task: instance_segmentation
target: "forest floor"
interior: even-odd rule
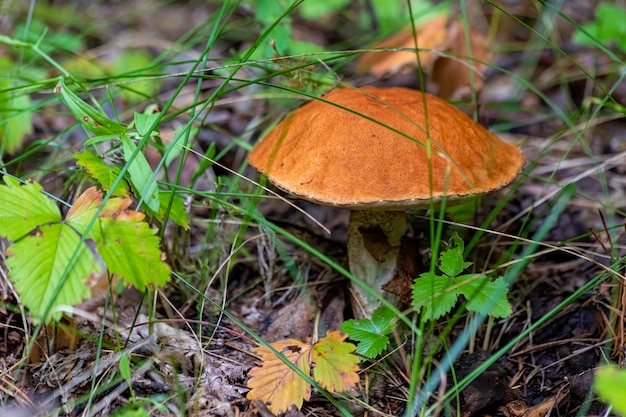
[[[243,66],[228,86],[250,85],[210,98],[223,82],[230,63],[249,49],[266,23],[254,9],[268,2],[248,1],[233,9],[208,56],[207,67],[224,66],[191,80],[177,93],[170,116],[158,129],[165,139],[199,111],[193,142],[178,183],[189,190],[185,198],[190,230],[170,224],[164,229],[162,249],[175,276],[165,287],[143,294],[128,287],[110,297],[105,277],[92,290],[94,295],[56,325],[43,326],[38,334],[20,303],[3,263],[0,347],[1,416],[66,415],[273,415],[261,401],[247,399],[249,370],[259,364],[251,331],[269,343],[287,339],[309,340],[317,329],[336,330],[352,315],[349,281],[333,265],[348,267],[346,248],[348,211],[285,198],[258,198],[258,173],[246,164],[247,153],[271,124],[302,103],[294,93],[270,87],[275,84],[317,95],[335,86],[320,82],[310,73],[331,73],[337,84],[421,87],[415,69],[399,70],[381,77],[359,71],[349,51],[369,48],[378,38],[375,26],[364,32],[371,2],[351,2],[316,19],[307,19],[296,12],[290,14],[291,39],[313,43],[323,50],[342,51],[343,61],[315,64],[317,57],[278,59],[270,74],[264,64]],[[471,2],[467,9],[472,28],[489,39],[488,62],[478,85],[461,85],[450,94],[454,104],[505,140],[520,147],[527,161],[523,172],[509,188],[484,197],[464,220],[448,216],[440,240],[445,243],[455,232],[468,243],[481,227],[482,235],[467,257],[479,271],[525,264],[507,294],[514,312],[505,319],[487,319],[470,337],[468,343],[426,402],[431,405],[489,358],[496,359],[449,403],[431,407],[432,415],[531,417],[605,414],[606,405],[596,400],[592,386],[595,369],[606,362],[621,363],[625,358],[623,266],[626,199],[626,93],[624,52],[615,47],[615,54],[574,42],[576,27],[594,21],[597,4],[591,0],[561,2],[559,11],[535,2]],[[86,70],[85,83],[105,104],[107,114],[127,121],[150,105],[167,102],[204,49],[222,2],[54,2],[54,6],[37,2],[31,21],[23,2],[7,0],[0,7],[0,34],[11,36],[28,21],[48,26],[48,37],[62,33],[79,35],[81,48],[71,53],[60,48],[49,53],[75,74]],[[3,172],[39,181],[48,193],[71,203],[85,187],[86,176],[78,177],[72,154],[81,150],[85,138],[82,129],[68,130],[76,120],[52,93],[54,83],[48,81],[30,96],[37,104],[23,149],[34,150],[21,160],[24,150],[3,157]],[[420,341],[400,326],[393,332],[393,350],[381,358],[360,363],[360,389],[337,398],[352,415],[404,415],[412,379],[410,362]],[[165,57],[156,71],[159,84],[148,98],[133,100],[118,96],[108,103],[106,85],[116,85],[114,62],[122,52],[132,50]],[[454,321],[440,320],[428,330],[428,337],[444,340],[430,355],[421,388],[475,316],[457,312]],[[418,264],[430,265],[430,213],[412,212],[411,227],[419,241]],[[287,415],[328,416],[342,414],[316,389],[309,400]],[[251,204],[271,223],[312,247],[315,252],[247,217]],[[423,87],[435,93],[443,89],[434,79],[448,76],[434,63],[425,70]],[[47,81],[60,75],[31,57],[23,61],[43,69]],[[132,357],[129,377],[118,374],[124,357]],[[105,68],[103,78],[88,72],[87,63]],[[162,155],[148,149],[147,160],[155,167]],[[534,243],[538,248],[524,259],[520,254]],[[0,43],[0,56],[17,52]],[[545,223],[551,224],[546,234],[535,240]],[[335,264],[324,262],[315,253],[329,257]],[[457,2],[452,3],[453,14],[460,14]],[[301,65],[307,72],[286,70]]]

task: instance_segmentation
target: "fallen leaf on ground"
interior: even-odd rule
[[[310,375],[313,366],[313,378],[322,387],[331,392],[342,392],[350,390],[359,384],[358,367],[359,358],[352,353],[357,349],[353,344],[343,341],[348,337],[338,331],[329,333],[313,345],[293,339],[272,343],[271,346],[306,375]],[[262,358],[262,366],[250,369],[247,386],[251,389],[247,395],[247,400],[260,400],[266,403],[269,410],[276,414],[286,412],[293,408],[300,409],[304,400],[309,400],[311,393],[311,385],[281,358],[276,355],[272,350],[264,346],[260,346],[251,350]]]
[[[446,49],[449,43],[446,26],[448,19],[445,15],[437,15],[416,28],[416,33],[414,38],[412,26],[407,28],[400,32],[376,44],[373,48],[418,48],[419,60],[422,67],[429,68],[439,55],[431,51]],[[369,72],[377,77],[381,77],[388,74],[395,74],[417,65],[417,57],[415,52],[403,50],[395,51],[371,52],[363,53],[357,63],[357,72]]]
[[[483,84],[481,76],[487,66],[484,62],[490,61],[492,56],[490,42],[486,37],[470,28],[467,32],[462,22],[456,19],[451,19],[444,15],[437,15],[415,28],[415,37],[411,26],[375,45],[374,48],[386,48],[405,49],[363,53],[357,63],[356,72],[372,74],[378,78],[414,71],[418,64],[439,88],[438,95],[445,98],[455,98],[465,95],[471,87],[476,91],[480,90]],[[467,47],[466,35],[469,35],[470,52]],[[417,52],[409,50],[417,48]]]
[[[348,336],[338,331],[328,333],[326,337],[321,339],[314,345],[311,357],[314,364],[313,378],[324,388],[332,392],[346,392],[359,384],[358,367],[359,358],[351,353],[357,349],[355,345],[344,341]]]
[[[299,375],[273,352],[265,346],[259,346],[252,351],[260,356],[263,363],[261,367],[254,368],[249,372],[250,378],[247,384],[251,390],[247,395],[248,400],[260,400],[268,404],[268,408],[272,413],[277,414],[288,411],[293,406],[300,409],[304,400],[309,400],[311,393],[311,385]],[[308,375],[310,368],[310,353],[312,346],[294,339],[291,339],[270,344],[280,353],[303,372]]]

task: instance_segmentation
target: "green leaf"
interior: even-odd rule
[[[4,180],[7,186],[0,186],[0,236],[3,236],[12,241],[17,241],[25,236],[39,226],[50,223],[57,223],[61,221],[61,215],[59,210],[55,203],[43,194],[41,185],[34,183],[27,183],[22,185],[17,181],[5,175]]]
[[[126,381],[130,381],[131,379],[131,375],[130,360],[128,355],[127,354],[123,354],[120,358],[119,365],[120,374]]]
[[[150,134],[156,134],[158,131],[151,131],[150,128],[156,121],[160,117],[160,113],[140,113],[134,112],[134,125],[138,133],[142,136],[146,136]]]
[[[141,290],[153,285],[162,286],[170,279],[170,269],[161,259],[161,252],[159,246],[159,239],[155,231],[144,220],[145,214],[127,208],[133,201],[127,198],[111,198],[106,204],[88,235],[96,244],[97,251],[106,265],[108,272],[116,274],[126,282]],[[87,225],[91,222],[102,202],[102,194],[92,186],[78,198],[67,215],[66,223],[84,235]]]
[[[169,219],[186,230],[189,230],[189,221],[186,209],[182,199],[175,193],[169,213]],[[163,222],[171,196],[171,192],[165,191],[160,191],[159,196],[160,204],[158,213],[154,216],[159,220]]]
[[[394,312],[383,306],[375,310],[371,319],[349,320],[341,324],[341,331],[349,335],[350,338],[359,342],[355,353],[371,358],[377,357],[388,345],[389,341],[387,336],[392,330],[392,322],[395,318]]]
[[[312,20],[321,18],[332,13],[340,10],[348,4],[349,4],[350,0],[327,0],[323,1],[311,1],[303,2],[298,8],[299,11],[304,18],[308,20]]]
[[[129,165],[128,170],[131,182],[136,192],[143,200],[150,210],[158,213],[160,201],[158,195],[158,189],[156,181],[152,179],[152,171],[146,157],[139,151],[133,160],[129,162],[133,154],[137,148],[135,144],[125,135],[121,135],[124,157]]]
[[[412,305],[415,311],[422,310],[422,315],[425,320],[434,320],[449,312],[456,303],[458,298],[458,293],[450,288],[454,285],[454,281],[448,277],[440,276],[430,272],[421,274],[412,286],[413,301]]]
[[[96,110],[81,99],[69,89],[65,85],[63,78],[61,78],[54,91],[61,94],[67,106],[78,121],[87,129],[96,135],[120,135],[126,132],[127,127],[117,122],[111,120],[105,115]]]
[[[8,79],[2,79],[0,76],[0,121],[0,141],[8,154],[13,154],[19,151],[22,147],[25,136],[32,133],[32,113],[29,109],[31,106],[31,101],[29,95],[15,91],[10,91],[14,84]]]
[[[95,241],[98,252],[107,267],[108,272],[116,274],[126,282],[141,290],[153,285],[162,286],[170,279],[170,269],[161,259],[161,252],[159,246],[159,240],[155,230],[144,221],[145,214],[127,208],[133,202],[127,198],[112,198],[107,201],[94,225],[89,232],[88,236]],[[91,222],[102,202],[102,194],[92,186],[78,198],[68,213],[66,223],[84,234],[86,230],[86,226]]]
[[[471,262],[464,262],[464,241],[456,235],[452,238],[454,247],[445,251],[440,255],[439,268],[443,273],[450,277],[455,277],[471,265]]]
[[[347,336],[337,331],[329,332],[314,345],[311,352],[311,361],[313,364],[313,378],[324,388],[332,392],[342,392],[347,391],[354,387],[359,383],[358,368],[359,358],[352,353],[357,349],[353,344],[344,341]]]
[[[573,42],[578,44],[595,46],[597,41],[608,46],[614,42],[622,51],[626,51],[626,12],[623,7],[605,3],[598,5],[596,12],[596,20],[582,26],[586,33],[579,29],[573,35]]]
[[[595,374],[594,385],[593,383],[594,389],[598,394],[601,399],[611,405],[613,409],[612,411],[616,412],[623,416],[626,416],[626,391],[624,387],[626,387],[626,370],[618,368],[615,366],[607,366],[598,369]]]
[[[76,160],[78,165],[86,169],[90,176],[96,180],[107,192],[119,175],[121,169],[116,166],[106,164],[104,161],[89,150],[84,150],[83,153],[77,153],[73,155]],[[113,194],[113,195],[127,197],[129,196],[129,186],[125,179],[122,179],[118,184]]]
[[[508,287],[503,278],[498,278],[492,282],[488,276],[475,274],[465,275],[457,277],[456,282],[461,284],[457,290],[468,300],[466,308],[471,311],[475,311],[482,314],[491,315],[497,318],[502,318],[507,317],[513,312],[507,298],[507,293]]]
[[[96,243],[98,252],[107,266],[108,272],[116,274],[128,284],[132,285],[141,291],[153,286],[163,286],[170,278],[170,269],[161,259],[161,252],[159,248],[159,240],[155,230],[149,227],[148,223],[136,219],[132,220],[122,220],[110,218],[102,218],[100,228],[93,228],[91,235]]]
[[[69,225],[60,224],[42,225],[35,236],[27,236],[9,248],[6,263],[9,268],[9,274],[22,301],[29,310],[36,322],[47,321],[60,318],[61,312],[55,310],[60,306],[72,306],[90,296],[90,289],[86,284],[90,276],[100,272],[100,266],[85,243],[80,244],[80,237]],[[58,295],[52,298],[56,289],[60,284],[62,276],[79,244],[79,250]],[[50,313],[44,317],[45,310],[51,305]]]
[[[123,89],[121,94],[124,99],[132,103],[143,100],[147,97],[152,97],[158,92],[160,81],[157,79],[150,79],[150,76],[156,73],[154,69],[149,67],[152,65],[153,57],[146,51],[142,49],[135,49],[131,50],[126,50],[116,56],[111,67],[111,72],[117,76],[123,76],[127,74],[134,79],[132,83],[122,85]]]

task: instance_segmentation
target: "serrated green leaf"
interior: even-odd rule
[[[471,265],[471,262],[465,262],[464,257],[464,241],[455,235],[453,238],[453,247],[445,251],[440,255],[439,264],[439,269],[445,274],[450,277],[455,277]]]
[[[34,183],[27,183],[23,185],[8,176],[4,176],[4,182],[8,185],[4,186],[0,186],[0,236],[3,236],[12,241],[16,241],[22,238],[39,226],[50,223],[57,223],[61,221],[61,215],[59,210],[55,203],[43,194],[41,185]]]
[[[469,311],[475,311],[482,314],[491,315],[497,318],[501,318],[508,317],[512,311],[511,307],[507,299],[507,292],[508,288],[506,282],[501,278],[491,281],[488,276],[476,274],[464,275],[457,277],[457,282],[459,283],[458,292],[464,296],[468,301],[466,307]]]
[[[119,167],[106,164],[104,161],[89,150],[85,149],[82,153],[78,153],[74,154],[74,158],[76,159],[77,165],[81,166],[86,169],[90,176],[96,180],[102,187],[104,189],[108,191],[121,172]],[[130,189],[128,184],[124,178],[118,184],[112,195],[119,196],[128,197]]]
[[[360,342],[357,346],[356,353],[371,358],[378,356],[387,346],[389,342],[387,335],[391,332],[392,328],[391,322],[395,319],[394,312],[383,306],[377,309],[372,315],[372,319],[349,320],[341,324],[341,331],[349,335],[350,338]]]
[[[422,315],[425,320],[434,320],[449,312],[456,303],[458,298],[458,293],[451,288],[455,282],[448,277],[440,276],[429,272],[421,274],[412,287],[413,301],[412,305],[415,311],[422,311]]]
[[[116,274],[126,282],[141,290],[153,285],[162,286],[170,279],[170,269],[161,259],[161,252],[159,248],[159,239],[155,231],[144,220],[145,214],[127,208],[133,202],[126,198],[110,198],[102,209],[99,217],[87,235],[96,243],[96,249],[107,267],[108,272]],[[102,203],[102,195],[94,186],[84,192],[75,202],[65,219],[67,224],[84,234],[87,226],[92,220]]]
[[[99,221],[101,227],[92,229],[91,236],[96,243],[98,252],[107,266],[109,272],[116,274],[127,283],[142,291],[148,287],[157,286],[163,286],[170,278],[170,269],[161,259],[161,252],[159,248],[159,240],[155,230],[150,228],[146,222],[139,220],[131,220],[123,221],[116,219],[103,218]]]
[[[139,151],[133,160],[129,162],[137,147],[126,135],[122,135],[121,139],[122,141],[124,157],[129,164],[128,171],[132,185],[139,196],[142,197],[145,204],[152,212],[158,212],[160,203],[158,189],[156,181],[152,180],[152,171],[146,157]]]
[[[54,91],[61,94],[65,103],[77,120],[87,129],[96,135],[120,135],[126,132],[127,128],[120,123],[111,120],[105,115],[96,110],[81,99],[68,88],[66,86],[62,77]]]
[[[92,274],[100,273],[100,266],[85,243],[82,243],[67,276],[56,298],[52,298],[56,289],[60,284],[60,280],[80,242],[80,237],[69,225],[60,224],[42,225],[36,235],[23,238],[7,250],[8,257],[6,263],[9,268],[9,274],[22,301],[29,310],[36,322],[47,321],[60,318],[62,312],[54,311],[60,306],[71,306],[80,302],[90,296],[90,288],[85,285]],[[44,316],[46,310],[50,305],[52,313]]]

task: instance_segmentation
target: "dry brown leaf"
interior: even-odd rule
[[[254,368],[249,372],[250,378],[247,384],[251,389],[246,396],[248,400],[260,400],[268,404],[268,408],[272,413],[277,414],[288,411],[293,406],[300,410],[304,400],[309,400],[311,393],[311,385],[306,381],[269,349],[262,345],[252,350],[261,357],[263,363],[261,367]],[[312,346],[294,339],[291,339],[270,344],[307,375],[310,373],[310,353]]]
[[[375,45],[374,48],[420,48],[419,56],[421,66],[424,70],[439,87],[438,95],[447,98],[463,96],[471,86],[476,91],[481,90],[483,83],[481,77],[487,66],[481,62],[489,62],[492,57],[490,41],[478,32],[470,29],[469,34],[471,54],[467,49],[465,28],[461,21],[454,19],[450,19],[444,15],[437,15],[416,28],[416,40],[410,27]],[[379,78],[385,76],[392,75],[416,68],[418,63],[415,52],[410,51],[365,52],[357,62],[357,72],[368,72]],[[444,56],[436,51],[444,52],[451,56]],[[473,80],[469,77],[474,70]]]
[[[413,37],[413,29],[409,27],[402,31],[375,45],[374,48],[420,48],[419,59],[422,67],[429,68],[438,56],[430,50],[445,50],[448,44],[446,27],[448,19],[444,14],[435,16],[416,28],[416,38]],[[417,66],[417,60],[416,53],[411,51],[388,51],[384,52],[369,52],[362,54],[357,63],[357,72],[369,72],[378,77],[388,74],[396,74],[407,68]]]
[[[487,66],[481,62],[489,62],[492,57],[490,41],[478,32],[470,29],[469,36],[471,53],[468,53],[464,26],[459,20],[453,20],[448,28],[452,41],[448,50],[454,57],[440,57],[436,60],[432,69],[431,79],[439,86],[439,96],[449,98],[463,96],[471,86],[476,91],[481,90],[483,85],[482,74]],[[474,71],[473,80],[471,78],[471,71]]]

